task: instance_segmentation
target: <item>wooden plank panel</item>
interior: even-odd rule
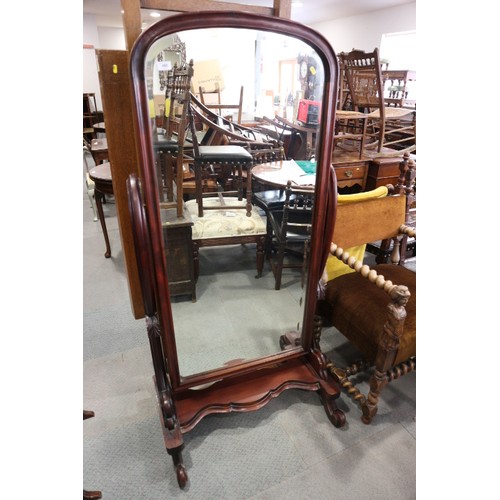
[[[210,0],[198,0],[194,1],[182,0],[141,0],[141,7],[145,9],[161,10],[179,12],[196,12],[205,10],[210,11],[225,11],[229,10],[234,11],[242,11],[270,16],[274,15],[274,8],[251,5],[246,5],[228,2],[217,2]]]
[[[99,72],[99,76],[110,162],[114,195],[121,240],[128,280],[132,311],[136,319],[144,317],[144,308],[137,267],[128,203],[126,180],[131,173],[139,174],[133,123],[131,90],[128,59],[128,52],[116,50],[96,50]]]
[[[124,11],[123,16],[123,22],[126,41],[126,46],[129,54],[135,41],[141,32],[141,24],[142,26],[140,7],[140,0],[121,0],[122,10]]]

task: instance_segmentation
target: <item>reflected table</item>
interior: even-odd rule
[[[286,161],[281,161],[265,163],[254,166],[252,170],[252,175],[255,180],[259,184],[265,189],[272,188],[285,189],[288,181],[292,181],[292,185],[303,187],[309,187],[314,188],[316,180],[315,169],[315,163],[311,162],[297,162],[294,160],[288,160]]]
[[[94,192],[95,199],[101,225],[105,241],[106,247],[105,258],[111,258],[111,251],[104,215],[102,205],[106,194],[110,195],[114,195],[110,165],[109,161],[104,163],[97,165],[89,171],[89,177],[95,183]]]

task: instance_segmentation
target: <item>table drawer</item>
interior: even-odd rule
[[[334,166],[337,178],[337,182],[338,188],[349,188],[357,185],[361,191],[365,189],[366,180],[367,172],[367,168],[366,164],[359,165],[339,166]]]

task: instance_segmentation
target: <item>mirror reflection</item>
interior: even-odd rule
[[[153,135],[151,139],[157,172],[158,195],[166,250],[166,261],[180,371],[183,377],[214,369],[238,364],[278,352],[285,347],[284,337],[295,338],[301,332],[303,291],[307,278],[307,256],[314,201],[316,136],[319,131],[324,72],[319,57],[307,44],[291,37],[248,29],[215,28],[185,31],[159,39],[150,48],[146,63],[146,77]]]

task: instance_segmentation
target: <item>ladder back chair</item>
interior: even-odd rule
[[[187,112],[190,101],[191,80],[193,75],[193,59],[187,64],[179,66],[175,63],[173,69],[167,72],[165,98],[165,114],[164,125],[165,131],[164,135],[158,135],[155,145],[155,149],[158,155],[158,180],[160,188],[160,198],[163,208],[176,206],[178,218],[183,215],[183,177],[184,151],[186,144]],[[174,201],[174,177],[177,199]]]
[[[350,98],[353,107],[352,112],[365,114],[367,122],[363,142],[363,148],[375,148],[378,156],[388,156],[416,150],[416,112],[411,109],[390,107],[386,105],[384,97],[384,84],[378,50],[376,47],[373,52],[366,52],[358,50],[339,54],[348,84]]]
[[[253,164],[253,157],[247,149],[240,145],[204,145],[199,143],[194,117],[195,113],[193,106],[188,106],[188,118],[190,129],[190,137],[193,149],[192,153],[195,175],[196,195],[195,195],[198,207],[198,217],[203,217],[205,210],[245,209],[248,217],[252,215],[252,180],[251,171]],[[215,180],[218,185],[218,192],[206,191],[203,187],[211,180]],[[219,196],[220,204],[204,203],[205,198]],[[224,201],[224,197],[237,197],[237,204],[227,205]],[[245,192],[246,200],[241,204]]]
[[[275,279],[275,289],[280,291],[282,279],[283,269],[290,268],[302,268],[302,279],[306,270],[314,201],[314,189],[292,187],[292,182],[288,181],[285,190],[285,198],[282,209],[268,210],[267,215],[268,244],[266,250]],[[285,261],[286,252],[299,257],[299,261]]]
[[[216,82],[215,90],[211,92],[206,91],[203,87],[199,86],[199,94],[201,103],[208,108],[218,110],[218,114],[232,121],[232,117],[229,118],[230,115],[223,114],[223,110],[228,110],[230,109],[237,110],[237,118],[236,122],[241,125],[242,121],[243,97],[244,92],[244,88],[242,85],[240,89],[239,100],[238,104],[223,104],[221,100],[221,91],[218,82]],[[211,102],[206,102],[205,97],[208,96],[215,96],[217,100],[215,103]]]

